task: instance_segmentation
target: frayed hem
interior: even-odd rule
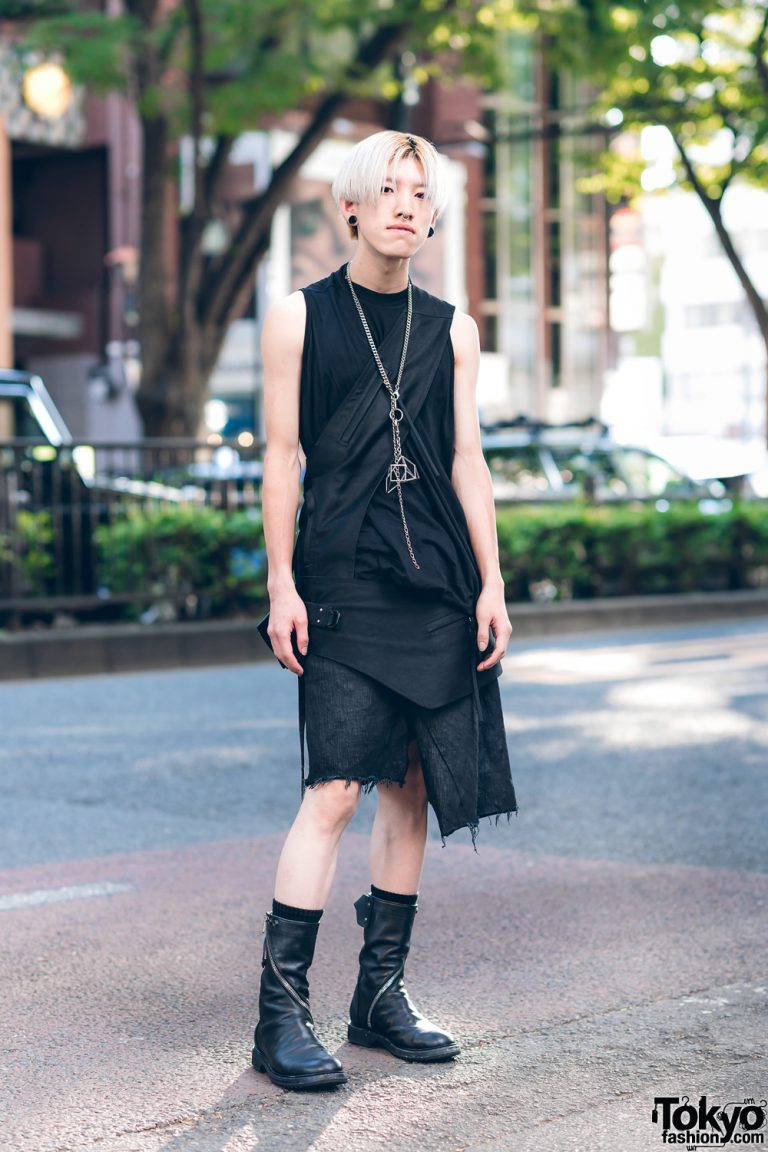
[[[480,817],[478,821],[466,823],[446,834],[441,833],[442,848],[446,847],[446,837],[454,834],[465,829],[469,831],[471,838],[473,850],[478,854],[477,844],[477,840],[480,830],[480,824],[481,820],[487,819],[490,825],[497,826],[501,818],[506,817],[508,824],[513,813],[517,817],[520,808],[516,807],[505,812],[501,812]]]
[[[346,789],[354,783],[360,784],[363,796],[369,794],[377,785],[382,784],[389,786],[395,785],[401,788],[405,787],[405,780],[400,781],[393,778],[341,776],[325,776],[310,782],[305,780],[305,788],[313,789],[326,783],[344,781]]]

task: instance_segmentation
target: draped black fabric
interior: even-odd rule
[[[408,553],[396,490],[386,493],[385,478],[393,458],[389,397],[374,360],[342,269],[305,289],[306,323],[301,376],[299,432],[307,463],[293,566],[297,590],[308,607],[309,653],[361,673],[405,701],[410,708],[430,799],[444,836],[462,825],[475,829],[480,816],[516,810],[497,681],[501,663],[478,674],[476,603],[482,586],[464,512],[450,479],[454,447],[452,306],[414,287],[411,337],[400,392],[402,451],[417,466],[419,478],[402,485],[405,511],[418,569]],[[407,293],[382,294],[356,288],[389,378],[396,380],[406,322]],[[316,692],[305,697],[304,677],[298,677],[303,782],[304,717],[316,724],[316,744],[324,722],[335,741],[330,757],[338,777],[359,778],[344,769],[349,702],[329,701],[326,708]]]
[[[372,390],[377,391],[372,354],[342,270],[304,290],[307,309],[300,400],[300,439],[309,462],[316,446],[359,375],[373,371]],[[455,563],[450,543],[435,521],[428,485],[416,481],[403,485],[403,499],[411,537],[420,569],[417,574],[407,550],[397,494],[385,492],[385,464],[359,529],[351,575],[360,579],[375,579],[452,597],[451,573]],[[436,312],[445,322],[436,362],[429,367],[433,376],[428,398],[419,414],[419,430],[444,472],[450,476],[454,443],[453,356],[447,333],[454,308],[415,289],[414,307]],[[407,290],[392,295],[355,287],[391,382],[397,379],[407,305]],[[413,392],[416,346],[419,336],[416,323],[400,391],[406,408]],[[391,458],[390,424],[386,411],[378,430],[385,432]],[[387,408],[385,388],[379,377],[378,390]],[[307,469],[311,481],[313,468]]]
[[[453,446],[453,357],[450,335],[453,307],[414,287],[411,335],[399,402],[405,416],[400,428],[403,452],[417,464],[420,478],[403,485],[404,506],[418,569],[409,556],[396,492],[386,492],[385,479],[392,455],[389,397],[379,375],[342,270],[306,289],[307,319],[301,383],[300,432],[307,462],[294,565],[297,587],[304,600],[344,613],[339,628],[317,630],[317,651],[378,679],[408,698],[435,708],[500,675],[500,665],[478,675],[473,612],[481,584],[463,510],[450,481]],[[406,321],[405,297],[397,293],[394,304],[383,294],[362,291],[363,307],[369,309],[381,358],[396,379]],[[454,627],[441,628],[442,659],[437,660],[433,624],[441,609],[452,609]]]

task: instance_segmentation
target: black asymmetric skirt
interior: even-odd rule
[[[309,650],[300,660],[305,672],[299,679],[300,728],[306,735],[308,767],[304,779],[308,788],[335,779],[360,782],[365,789],[380,783],[404,784],[410,742],[416,741],[428,795],[443,837],[465,826],[475,835],[480,819],[517,811],[496,668],[477,674],[474,670],[483,655],[477,651],[471,617],[431,601],[403,598],[401,591],[388,590],[367,581],[337,584],[334,597],[318,597],[319,582],[309,589],[305,580],[301,588],[308,610]]]
[[[404,784],[408,763],[408,745],[415,739],[430,801],[443,838],[462,827],[468,827],[474,838],[480,818],[518,811],[511,778],[498,680],[494,680],[480,690],[483,720],[478,719],[471,694],[434,709],[422,707],[355,669],[308,652],[303,661],[308,768],[305,780],[308,788],[335,779],[360,782],[366,790],[380,783]]]

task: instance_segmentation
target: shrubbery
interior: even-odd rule
[[[704,515],[696,505],[674,505],[663,513],[650,506],[522,506],[499,509],[497,519],[501,564],[509,601],[536,599],[577,599],[623,595],[747,589],[768,584],[768,504],[746,502],[718,515]]]
[[[155,601],[173,604],[182,614],[210,616],[249,609],[266,600],[266,558],[261,516],[250,511],[230,513],[208,507],[182,506],[148,512],[132,511],[125,517],[97,529],[96,540],[100,554],[99,577],[106,595],[144,594]]]
[[[768,585],[768,503],[744,503],[720,515],[703,515],[697,506],[674,505],[664,513],[652,507],[551,505],[505,507],[497,510],[500,557],[509,601],[576,599],[624,595],[746,589]],[[136,597],[136,605],[127,612],[139,613],[150,603],[172,605],[175,612],[189,616],[211,616],[260,611],[266,600],[266,558],[261,517],[256,511],[229,512],[204,506],[175,507],[147,512],[135,510],[96,531],[98,581],[104,596]],[[16,539],[0,541],[0,558],[19,567],[27,593],[42,594],[55,559],[50,517],[19,514]]]
[[[0,533],[0,563],[16,571],[13,583],[18,593],[24,596],[44,595],[47,582],[55,571],[54,536],[51,515],[47,512],[31,512],[23,509],[18,511],[15,520],[15,531]]]

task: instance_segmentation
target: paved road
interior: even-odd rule
[[[521,811],[508,825],[483,826],[476,855],[465,835],[430,843],[408,985],[422,1006],[461,1037],[464,1053],[451,1067],[415,1067],[343,1044],[343,1026],[359,940],[350,905],[367,883],[365,835],[374,805],[366,800],[345,840],[336,888],[324,920],[312,987],[319,1029],[351,1074],[348,1088],[321,1095],[283,1093],[246,1064],[260,957],[260,918],[270,898],[274,860],[299,792],[294,678],[269,665],[0,685],[0,1108],[0,1147],[19,1152],[367,1152],[509,1152],[649,1150],[665,1147],[651,1116],[655,1096],[678,1096],[720,1105],[768,1095],[768,772],[768,620],[741,624],[634,632],[514,645],[501,684]]]

